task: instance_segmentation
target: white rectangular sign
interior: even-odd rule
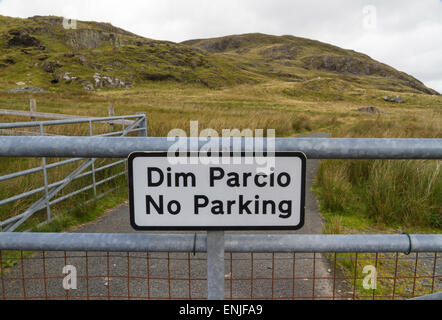
[[[169,158],[167,153],[156,153],[138,152],[130,155],[129,160],[130,212],[132,226],[137,230],[291,230],[300,229],[304,223],[306,159],[305,154],[294,152],[277,153],[271,157],[256,156],[252,153],[243,153],[238,156],[209,156],[191,152],[185,156]]]

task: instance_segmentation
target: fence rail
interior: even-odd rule
[[[225,234],[225,252],[253,252],[257,253],[276,252],[314,252],[321,253],[328,252],[348,253],[405,252],[442,252],[442,235],[372,235],[252,235],[243,235]],[[76,233],[72,234],[44,233],[0,233],[0,249],[6,250],[55,251],[93,251],[128,252],[207,252],[207,234],[198,234],[195,238],[193,234],[87,234]]]
[[[87,120],[92,118],[90,117],[84,116],[72,115],[53,113],[46,113],[29,111],[25,111],[5,109],[0,109],[0,115],[12,116],[27,117],[37,118],[50,119],[64,120],[71,119],[85,119]],[[130,125],[133,121],[128,120],[124,120],[125,125]],[[114,120],[119,120],[122,118],[118,117]],[[121,121],[117,122],[121,124]],[[107,120],[110,121],[112,120]]]
[[[303,151],[309,159],[442,159],[442,139],[357,139],[291,138],[278,138],[274,140],[274,146],[269,144],[272,140],[263,139],[263,147],[256,145],[253,138],[214,138],[209,140],[215,145],[219,145],[219,151]],[[166,152],[176,143],[176,139],[160,138],[122,138],[90,137],[0,137],[0,156],[19,157],[36,157],[45,156],[50,157],[125,158],[134,151],[151,151]],[[198,151],[209,142],[205,139],[191,138],[182,139],[180,144],[187,146],[189,151]],[[237,150],[233,147],[238,145],[241,147]]]
[[[66,120],[60,120],[38,121],[26,122],[4,123],[0,123],[0,129],[5,129],[24,128],[46,126],[51,126],[73,124],[90,123],[90,122],[94,123],[99,122],[110,124],[116,124],[129,125],[129,126],[133,125],[135,121],[140,121],[140,115],[130,115],[128,116],[124,116],[104,117],[98,118],[100,117],[78,118],[70,118]],[[132,119],[132,121],[127,121],[127,119]]]
[[[125,174],[127,164],[125,159],[96,167],[96,157],[90,157],[89,159],[76,156],[71,159],[48,164],[45,156],[43,156],[41,166],[28,169],[0,176],[0,182],[5,182],[14,179],[41,172],[43,173],[44,185],[0,200],[0,207],[44,192],[44,195],[23,212],[0,222],[1,231],[14,231],[36,213],[46,208],[46,220],[43,224],[52,221],[51,210],[51,206],[87,191],[93,190],[96,200],[108,192],[97,194],[98,187]],[[45,136],[45,128],[56,126],[79,124],[87,124],[89,135],[93,137],[106,137],[125,136],[131,133],[135,133],[139,136],[143,136],[147,135],[147,130],[146,115],[142,114],[137,115],[121,116],[115,116],[100,118],[87,118],[73,119],[70,117],[66,120],[36,121],[12,123],[0,123],[0,130],[10,130],[24,128],[36,127],[40,128],[40,136]],[[48,181],[48,170],[76,163],[80,163],[78,168],[72,171],[68,176],[61,180],[50,183]],[[92,178],[91,184],[89,184],[60,197],[56,198],[58,194],[74,181],[89,176]],[[124,170],[98,181],[96,175],[102,171],[114,168],[125,163]],[[112,132],[102,133],[94,135],[94,130],[93,123],[103,123],[109,125]],[[120,124],[122,129],[119,131],[114,132],[115,124]],[[31,139],[29,135],[23,139]],[[85,172],[89,167],[91,169]]]

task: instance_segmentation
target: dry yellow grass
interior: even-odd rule
[[[108,104],[114,104],[116,115],[126,115],[144,111],[148,116],[149,136],[166,136],[171,129],[178,128],[188,131],[190,122],[198,119],[200,129],[211,128],[221,133],[221,129],[275,129],[278,137],[289,137],[301,133],[315,131],[329,132],[335,137],[442,137],[441,129],[442,119],[442,97],[411,93],[395,93],[370,89],[360,91],[349,88],[330,88],[328,82],[317,81],[318,89],[308,91],[303,83],[282,82],[277,80],[254,85],[241,85],[217,90],[175,83],[151,83],[134,89],[106,91],[92,93],[70,92],[33,95],[23,94],[19,95],[0,93],[0,108],[27,110],[30,96],[38,100],[38,111],[71,114],[77,114],[83,116],[107,116]],[[3,160],[0,166],[0,174],[39,165],[39,159]],[[50,134],[88,134],[87,125],[70,127],[69,131],[64,127],[58,127]],[[383,101],[383,96],[400,94],[407,102],[403,104],[394,104]],[[370,105],[380,108],[384,113],[377,115],[361,113],[356,109]],[[18,182],[16,186],[30,188],[41,181],[32,179],[27,182]],[[18,118],[2,118],[2,122],[18,121]],[[330,176],[336,168],[324,166]],[[13,214],[14,209],[6,215]],[[355,181],[349,181],[354,186]]]

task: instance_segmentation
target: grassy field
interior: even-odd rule
[[[200,86],[178,84],[174,82],[157,84],[153,83],[137,89],[104,91],[95,93],[73,92],[48,93],[31,96],[38,100],[38,111],[95,116],[107,116],[107,105],[114,104],[117,115],[126,115],[144,111],[149,117],[149,136],[165,136],[171,129],[178,128],[188,130],[190,120],[200,121],[200,130],[211,127],[219,132],[225,128],[275,129],[278,137],[291,137],[301,133],[314,132],[329,132],[335,137],[387,137],[442,138],[442,97],[411,93],[400,94],[407,101],[403,104],[394,104],[383,101],[382,96],[398,94],[393,92],[371,90],[359,95],[344,91],[337,98],[332,95],[337,93],[325,85],[321,90],[323,95],[304,89],[301,84],[274,81],[265,84],[245,85],[215,90]],[[324,233],[393,233],[405,232],[441,233],[442,211],[441,205],[442,185],[440,161],[323,160],[314,189],[321,201],[321,212],[326,220]],[[124,176],[117,183],[122,187],[116,192],[86,207],[74,205],[91,197],[91,193],[83,194],[54,208],[52,213],[58,216],[52,224],[35,230],[40,231],[64,231],[97,218],[107,210],[127,199],[126,182]],[[425,279],[417,281],[410,290],[409,281],[403,280],[392,283],[390,278],[394,275],[395,255],[386,255],[377,261],[381,279],[375,295],[391,296],[393,289],[396,294],[426,293],[430,290]],[[349,277],[355,275],[363,279],[362,268],[368,263],[377,263],[374,255],[359,255],[355,264],[355,255],[339,255],[337,266],[341,273]],[[13,192],[21,192],[42,184],[42,178],[29,177],[24,180],[17,180],[2,185],[0,193],[3,198]],[[0,175],[40,165],[39,159],[2,159],[0,163]],[[0,108],[27,110],[30,95],[0,93]],[[16,214],[29,203],[23,202],[0,210],[1,219]],[[399,264],[401,274],[412,274],[413,260],[400,257]],[[362,280],[346,282],[349,289],[355,285],[357,295],[370,296],[373,292],[362,289]],[[379,115],[357,112],[358,107],[373,105],[385,112]],[[46,217],[43,210],[39,215],[24,225],[23,229],[35,225]],[[76,127],[71,134],[87,134],[87,128]],[[57,180],[68,172],[70,168],[63,172],[53,172],[52,179]],[[17,118],[3,118],[2,122],[17,121]],[[79,186],[90,181],[77,181]]]
[[[421,160],[417,161],[397,160],[352,160],[346,161],[331,160],[323,162],[318,177],[316,185],[321,201],[323,213],[332,220],[331,230],[342,230],[340,225],[359,228],[365,227],[369,230],[374,227],[380,229],[385,229],[389,227],[406,231],[424,230],[428,232],[432,230],[440,232],[442,225],[442,209],[441,205],[442,193],[442,179],[439,160]],[[431,119],[404,116],[401,121],[396,121],[382,119],[368,120],[332,131],[334,136],[353,137],[398,137],[409,138],[413,137],[434,138],[440,138],[440,119],[435,116]]]
[[[407,103],[395,104],[384,101],[382,97],[396,93],[372,90],[356,96],[346,90],[342,92],[342,99],[333,99],[332,94],[336,91],[319,81],[322,86],[321,95],[304,88],[299,84],[276,81],[263,84],[245,85],[215,90],[200,86],[192,86],[174,83],[153,83],[137,89],[104,91],[94,93],[74,92],[34,94],[38,102],[38,111],[95,116],[107,116],[107,105],[114,104],[118,116],[145,112],[149,118],[149,136],[166,136],[171,129],[178,128],[189,131],[189,121],[199,120],[200,129],[211,128],[220,132],[225,128],[275,129],[278,137],[289,137],[301,133],[318,131],[331,133],[335,137],[391,137],[440,138],[442,134],[442,99],[437,96],[409,93],[401,94]],[[339,221],[346,227],[405,228],[441,231],[441,208],[440,204],[442,185],[439,161],[322,161],[320,173],[315,187],[320,197],[324,216],[334,218],[333,226]],[[9,94],[1,93],[0,98],[0,108],[27,110],[29,94]],[[19,160],[3,159],[0,173],[14,172],[16,167],[22,169],[37,164],[39,160],[23,159]],[[357,112],[358,107],[373,105],[385,112],[379,115]],[[76,127],[77,134],[88,129]],[[17,184],[30,188],[29,182]],[[288,95],[289,90],[300,96]],[[5,122],[18,120],[5,118]]]

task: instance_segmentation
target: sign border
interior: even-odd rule
[[[170,154],[167,152],[160,152],[138,151],[130,154],[128,158],[128,169],[129,191],[130,223],[133,229],[137,231],[273,231],[293,231],[298,230],[304,227],[305,223],[306,186],[306,174],[307,158],[305,154],[301,152],[293,152],[289,151],[275,152],[275,157],[296,157],[302,160],[301,202],[300,223],[295,226],[267,226],[263,227],[257,226],[206,226],[187,226],[183,227],[175,226],[170,227],[146,226],[138,226],[135,222],[134,201],[133,178],[133,159],[140,157],[149,158],[166,157]],[[257,152],[241,152],[241,157],[251,156],[255,156]],[[193,155],[200,155],[200,152],[186,152],[186,157],[189,157]],[[235,152],[228,152],[232,158],[234,156]],[[220,152],[220,156],[228,154]]]

